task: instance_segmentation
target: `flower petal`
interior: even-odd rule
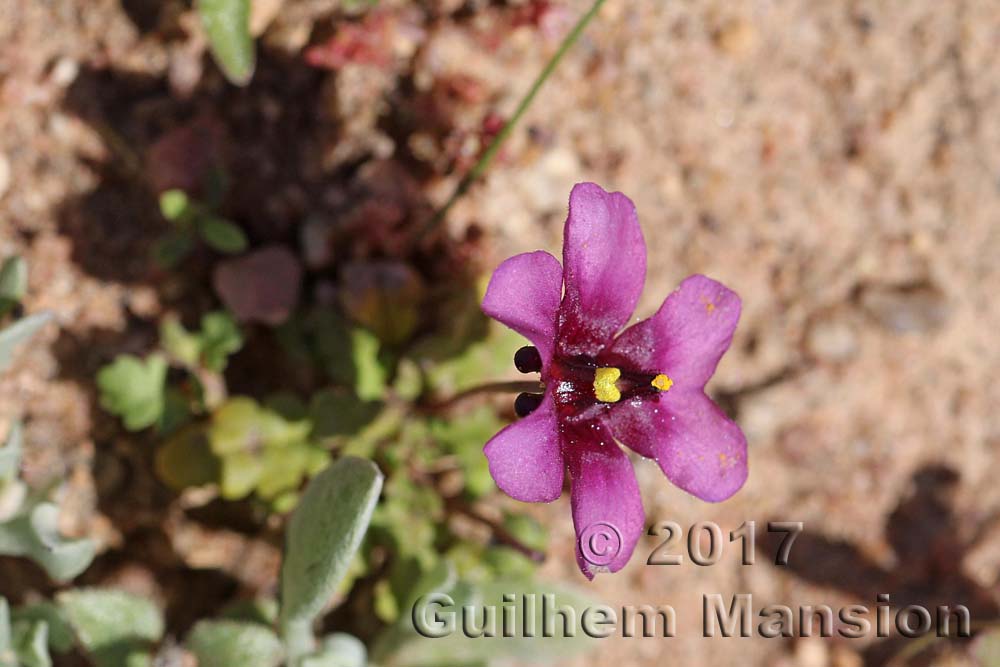
[[[488,315],[528,338],[539,351],[546,368],[553,352],[557,316],[562,290],[562,269],[557,259],[547,252],[535,251],[514,256],[504,261],[494,272],[482,303],[482,309]]]
[[[721,357],[729,346],[740,315],[741,303],[739,296],[720,283],[702,275],[694,275],[685,279],[676,291],[669,295],[655,315],[624,330],[605,357],[607,363],[621,363],[653,373],[665,373],[677,389],[701,389],[712,375]]]
[[[640,297],[646,273],[646,250],[635,207],[629,198],[620,193],[608,193],[594,183],[581,183],[574,187],[570,196],[569,213],[565,226],[563,256],[565,293],[560,310],[559,352],[567,356],[584,354],[596,355],[628,321]]]
[[[563,485],[564,469],[552,396],[547,393],[542,403],[529,415],[501,430],[485,445],[484,452],[488,460],[490,473],[500,488],[512,498],[525,502],[551,502],[561,495]]]
[[[563,450],[572,480],[572,509],[577,538],[576,551],[579,568],[591,580],[596,572],[604,568],[615,573],[627,564],[644,529],[645,518],[638,486],[631,462],[613,438],[609,429],[598,420],[580,424],[564,425]]]
[[[634,401],[616,406],[609,412],[608,423],[616,438],[639,454],[656,460],[670,481],[682,489],[706,501],[717,502],[727,499],[742,487],[748,475],[747,441],[739,426],[729,419],[718,406],[699,389],[685,390],[672,389],[660,395],[658,401]]]

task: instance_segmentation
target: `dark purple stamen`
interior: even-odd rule
[[[514,366],[522,373],[529,373],[540,372],[542,369],[542,360],[539,352],[537,348],[533,346],[525,346],[517,350],[514,356]]]
[[[526,417],[539,407],[543,399],[543,394],[521,393],[515,398],[514,409],[518,417]]]

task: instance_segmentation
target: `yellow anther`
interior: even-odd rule
[[[613,367],[602,367],[595,370],[595,379],[593,385],[596,398],[600,401],[604,402],[613,403],[619,401],[621,397],[621,393],[615,384],[621,375],[621,371],[617,368]]]
[[[658,390],[663,391],[669,390],[673,386],[673,382],[666,374],[657,374],[651,382],[651,385]]]

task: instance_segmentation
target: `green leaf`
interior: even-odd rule
[[[41,312],[21,319],[4,329],[0,331],[0,372],[5,371],[12,363],[15,349],[27,341],[52,318],[51,313]]]
[[[243,252],[248,248],[249,242],[244,232],[240,227],[229,221],[215,216],[206,216],[200,220],[198,227],[199,234],[208,246],[219,252],[226,254],[238,254]]]
[[[236,452],[257,451],[263,447],[284,447],[306,441],[312,428],[308,421],[286,421],[276,412],[260,406],[254,399],[247,397],[234,397],[219,407],[213,415],[209,435],[212,450],[221,457]]]
[[[322,469],[330,457],[325,451],[302,443],[283,448],[269,448],[264,451],[262,457],[263,470],[257,485],[257,494],[265,500],[274,499],[284,492],[297,489],[303,478],[309,474],[315,460],[319,460]]]
[[[169,189],[160,194],[159,201],[160,211],[164,218],[171,221],[178,221],[188,213],[191,203],[187,195],[183,190],[177,189]]]
[[[21,623],[29,624],[43,621],[48,627],[48,643],[55,652],[62,653],[69,652],[73,647],[75,639],[72,629],[65,614],[59,606],[49,601],[42,601],[37,603],[25,605],[14,610],[12,614],[13,619],[16,624]]]
[[[10,611],[8,602],[5,597],[0,597],[0,667],[18,667],[17,663],[17,659],[13,652],[11,624],[10,623]]]
[[[261,457],[255,454],[247,452],[234,452],[225,455],[222,459],[220,490],[222,497],[229,500],[238,500],[246,497],[256,488],[264,472],[264,463]]]
[[[162,322],[160,328],[160,344],[170,357],[178,363],[186,367],[193,367],[197,365],[200,357],[202,344],[200,336],[187,330],[176,316],[168,316]]]
[[[36,505],[29,510],[0,525],[0,554],[29,557],[37,563],[54,579],[61,581],[72,579],[88,567],[96,552],[96,543],[91,539],[63,540],[58,530],[58,508],[53,504],[44,502]]]
[[[281,577],[282,597],[281,621],[284,632],[295,659],[311,653],[311,625],[330,600],[348,569],[366,531],[382,487],[383,475],[371,461],[345,456],[311,480],[289,522],[286,535],[286,548]]]
[[[48,648],[48,624],[42,621],[27,623],[16,623],[13,629],[13,647],[18,659],[20,667],[52,667],[52,661]]]
[[[153,425],[159,420],[163,412],[165,403],[165,381],[168,368],[166,360],[162,356],[153,354],[144,361],[136,357],[128,355],[121,355],[111,364],[101,369],[96,379],[101,394],[100,401],[102,406],[111,413],[121,417],[126,428],[131,431],[138,431]]]
[[[160,332],[161,344],[167,353],[180,364],[188,368],[194,368],[200,365],[214,372],[223,372],[229,356],[242,349],[243,337],[238,325],[231,315],[221,310],[203,315],[200,332],[189,332],[176,317],[166,317],[161,325]]]
[[[27,265],[24,259],[18,256],[8,257],[0,267],[0,316],[4,315],[14,306],[20,302],[27,290]]]
[[[23,427],[20,422],[14,422],[10,428],[6,441],[0,449],[0,484],[16,480],[19,476],[20,464],[23,447]]]
[[[211,47],[213,56],[227,78],[233,84],[242,86],[248,83],[252,77],[255,65],[254,45],[249,31],[250,9],[250,0],[198,0],[196,4]]]
[[[323,438],[346,435],[353,435],[375,419],[382,407],[382,403],[375,401],[362,401],[352,393],[347,391],[323,390],[313,395],[308,410],[309,419],[313,424],[313,435],[317,438]]]
[[[178,432],[157,449],[155,461],[155,470],[159,478],[173,489],[179,491],[189,487],[196,487],[218,481],[220,474],[220,461],[212,452],[203,429],[197,426],[191,426]]]
[[[362,400],[377,400],[384,396],[388,374],[379,357],[380,344],[378,339],[370,332],[361,329],[357,329],[351,332],[351,339],[354,365],[356,370],[356,380],[355,391]]]
[[[277,667],[283,660],[283,646],[275,633],[265,626],[255,623],[230,620],[206,620],[196,624],[185,642],[187,647],[197,658],[199,667]]]
[[[354,636],[344,633],[337,633],[327,636],[321,640],[319,650],[299,661],[298,667],[367,667],[367,652],[363,643]]]
[[[509,579],[475,584],[461,582],[427,609],[428,628],[433,631],[439,628],[433,622],[435,610],[444,618],[452,611],[458,627],[447,636],[429,637],[420,635],[414,626],[414,617],[423,625],[423,603],[401,615],[400,621],[377,640],[372,652],[372,659],[383,667],[438,667],[442,665],[481,664],[504,658],[515,663],[564,661],[572,655],[592,648],[598,640],[591,638],[579,628],[580,617],[584,609],[596,607],[599,603],[582,592],[568,588],[551,586],[528,580]],[[504,596],[512,594],[518,605],[517,614],[523,614],[522,599],[535,599],[534,618],[535,637],[524,637],[522,620],[514,624],[513,637],[502,637],[500,611],[504,603]],[[553,595],[554,608],[569,606],[576,610],[575,636],[562,636],[561,616],[557,615],[554,636],[543,637],[542,598],[548,594]],[[468,637],[462,630],[461,612],[464,605],[471,605],[479,611],[476,620],[477,626],[482,624],[482,607],[497,607],[497,629],[495,637]]]
[[[239,351],[242,347],[244,340],[241,330],[235,320],[229,313],[219,311],[206,314],[201,321],[202,359],[207,369],[221,373],[225,368],[229,356]]]
[[[157,606],[149,600],[122,591],[107,589],[77,589],[64,592],[57,596],[57,601],[65,613],[80,645],[85,649],[96,667],[132,667],[149,663],[150,645],[161,640],[164,630],[163,616]]]

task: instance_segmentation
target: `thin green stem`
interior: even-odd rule
[[[518,124],[549,77],[556,69],[566,54],[578,40],[580,36],[607,0],[595,0],[592,6],[578,21],[562,42],[520,102],[514,113],[502,128],[475,164],[460,181],[450,197],[421,230],[419,236],[423,236],[431,231],[442,222],[455,203],[466,193],[470,186],[482,176],[489,167],[503,144]]]

